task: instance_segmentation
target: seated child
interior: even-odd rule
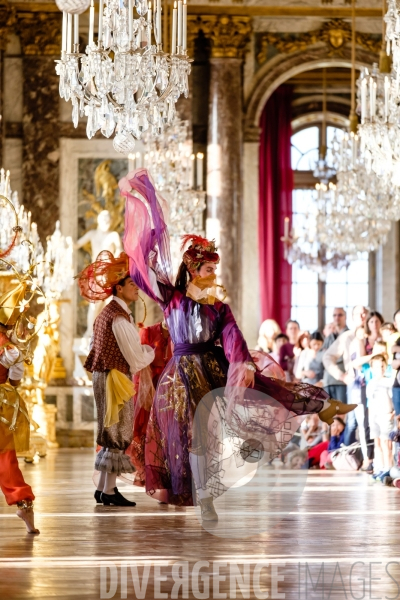
[[[307,451],[298,449],[294,450],[288,454],[285,459],[285,468],[293,470],[308,468],[308,460]]]
[[[321,422],[317,414],[312,414],[307,416],[302,423],[300,429],[302,437],[301,444],[301,448],[309,448],[314,446],[320,443],[326,439],[328,439],[327,437],[328,429],[326,424]]]
[[[332,464],[332,460],[331,457],[333,452],[341,447],[344,443],[344,437],[345,423],[341,417],[334,417],[334,421],[330,427],[330,440],[321,442],[308,450],[309,466],[310,467],[319,465],[321,469],[330,468]]]
[[[392,388],[393,382],[391,378],[385,377],[387,366],[387,357],[381,353],[372,357],[371,362],[371,371],[372,377],[368,383],[366,388],[367,402],[369,413],[370,437],[374,440],[375,448],[374,473],[372,476],[374,480],[378,479],[383,480],[384,477],[388,477],[390,470],[393,465],[392,448],[392,443],[390,439],[390,435],[394,426],[394,412],[392,398]]]

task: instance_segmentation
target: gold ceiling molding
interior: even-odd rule
[[[287,54],[306,50],[309,47],[322,42],[326,44],[328,48],[328,55],[343,56],[345,45],[351,42],[351,24],[341,19],[332,19],[322,25],[319,29],[304,33],[296,34],[288,34],[270,33],[262,34],[260,46],[260,50],[257,55],[257,60],[259,64],[265,63],[268,55],[268,46],[274,46],[279,52]],[[381,47],[381,41],[380,37],[373,37],[368,34],[356,32],[356,44],[361,47],[373,53],[379,54]]]
[[[35,55],[50,56],[59,55],[61,44],[61,13],[48,13],[40,12],[38,13],[24,13],[18,14],[17,27],[16,25],[17,32],[20,38],[22,51],[23,55]]]
[[[188,4],[188,14],[195,15],[204,15],[219,14],[257,17],[261,16],[298,17],[322,17],[327,19],[332,18],[351,18],[352,10],[350,6],[328,6],[324,5],[306,6],[282,6],[277,3],[275,6],[247,5],[245,6],[241,1],[231,5],[224,5],[217,2],[210,4]],[[356,17],[382,19],[382,9],[380,5],[379,7],[356,7]]]
[[[195,17],[188,16],[188,40],[192,45],[200,30],[211,43],[211,58],[242,58],[248,44],[252,30],[250,17],[241,16],[219,15],[207,15]]]
[[[8,36],[11,31],[11,28],[15,25],[16,21],[16,11],[14,7],[8,4],[2,4],[0,7],[0,50],[5,50],[8,42]]]

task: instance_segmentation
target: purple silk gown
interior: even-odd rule
[[[159,303],[164,313],[174,347],[174,354],[159,379],[147,431],[145,458],[146,466],[146,490],[148,494],[172,504],[192,506],[193,502],[191,462],[188,455],[204,456],[202,478],[212,495],[218,496],[226,489],[219,474],[223,469],[218,434],[211,433],[210,416],[212,400],[202,400],[210,391],[225,387],[231,391],[219,400],[217,411],[219,421],[229,420],[229,430],[241,438],[270,436],[286,427],[291,433],[275,445],[280,449],[289,442],[294,432],[286,423],[287,419],[320,411],[327,396],[323,390],[308,384],[290,384],[255,372],[255,389],[244,389],[243,382],[246,365],[252,361],[247,345],[228,305],[217,300],[213,305],[198,303],[175,288],[168,277],[171,272],[168,231],[164,220],[165,202],[156,192],[146,170],[139,169],[121,180],[119,184],[126,201],[124,248],[130,259],[130,270],[132,278],[147,295]],[[195,436],[193,424],[195,412],[198,424]],[[144,201],[133,195],[132,190],[140,194]],[[297,421],[294,430],[300,425]]]

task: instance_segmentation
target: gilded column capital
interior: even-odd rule
[[[7,4],[2,4],[0,7],[0,50],[5,50],[8,40],[8,34],[10,33],[11,27],[15,24],[16,20],[16,13],[15,8]]]
[[[34,13],[22,13],[18,14],[17,27],[17,31],[20,38],[22,53],[25,55],[48,56],[60,55],[61,46],[61,13],[54,13],[36,12]]]
[[[201,30],[211,43],[211,58],[243,58],[250,36],[252,30],[250,17],[240,16],[217,15],[193,16],[188,17],[188,32],[189,40],[193,41]]]

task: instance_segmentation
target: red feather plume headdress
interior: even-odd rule
[[[218,263],[220,258],[217,252],[217,250],[214,239],[210,241],[203,237],[192,234],[188,234],[183,236],[182,237],[182,241],[181,250],[183,250],[188,243],[191,242],[184,254],[182,259],[186,266],[190,270],[196,270],[203,264],[207,262]]]

